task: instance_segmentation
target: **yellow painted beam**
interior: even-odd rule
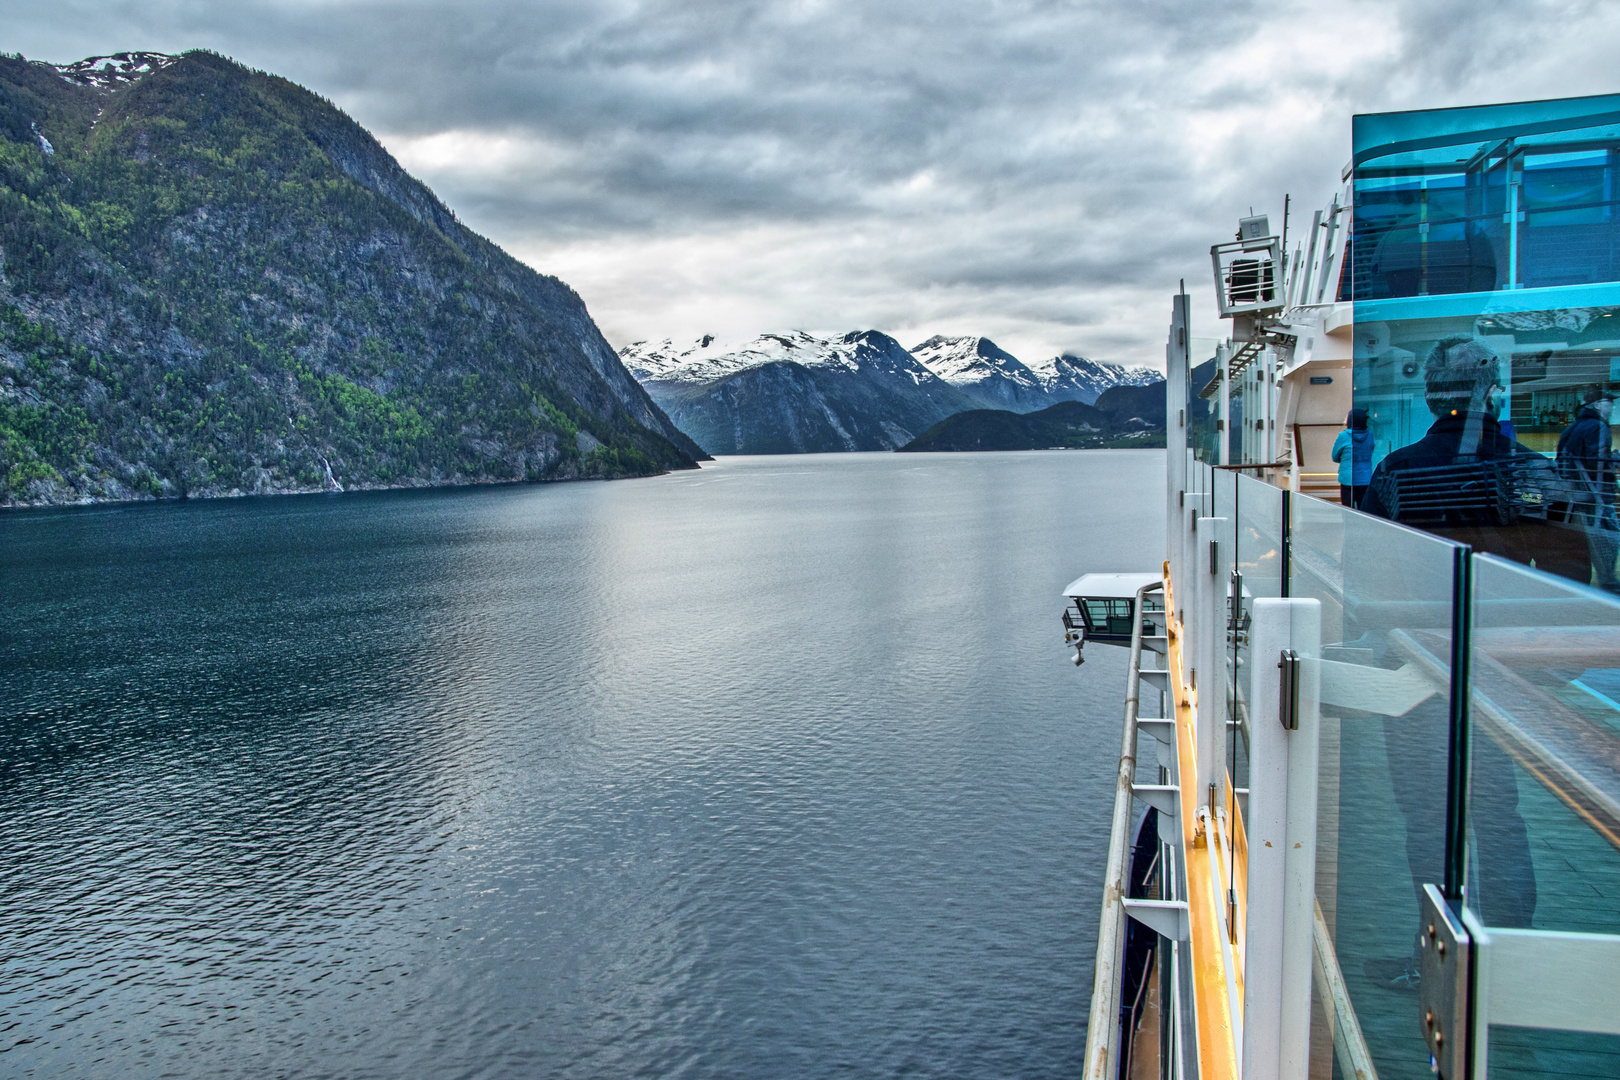
[[[1196,692],[1188,685],[1172,585],[1167,572],[1165,587],[1168,633],[1168,664],[1174,704],[1182,813],[1179,817],[1182,834],[1191,938],[1187,952],[1193,981],[1197,1047],[1201,1080],[1238,1080],[1238,1051],[1234,1016],[1241,1016],[1241,973],[1235,969],[1238,954],[1226,940],[1225,921],[1226,885],[1221,860],[1210,860],[1209,844],[1216,840],[1206,832],[1205,821],[1213,821],[1205,792],[1196,792]]]

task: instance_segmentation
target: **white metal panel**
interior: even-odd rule
[[[1249,803],[1245,822],[1248,846],[1243,1076],[1302,1080],[1308,1072],[1314,899],[1314,876],[1319,716],[1319,667],[1310,660],[1320,652],[1320,602],[1313,599],[1260,598],[1254,601],[1251,626]],[[1297,730],[1281,727],[1278,658],[1286,648],[1302,656]]]
[[[1387,716],[1401,716],[1436,693],[1438,688],[1418,666],[1409,664],[1394,670],[1320,659],[1321,697],[1322,702]]]
[[[1064,588],[1062,595],[1067,598],[1083,597],[1100,598],[1133,599],[1143,586],[1159,582],[1162,578],[1162,572],[1143,572],[1139,573],[1092,573],[1083,575],[1071,582]]]
[[[1491,927],[1485,947],[1490,953],[1488,1023],[1514,1026],[1620,1034],[1620,936]]]
[[[1227,699],[1227,665],[1224,590],[1228,577],[1229,554],[1218,541],[1227,519],[1206,517],[1197,522],[1194,557],[1188,560],[1198,625],[1196,640],[1197,704],[1196,723],[1196,791],[1202,796],[1210,784],[1217,783],[1223,770],[1221,748],[1224,741]]]

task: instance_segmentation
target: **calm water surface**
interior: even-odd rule
[[[1097,451],[1024,454],[730,458],[692,473],[638,481],[0,513],[0,1074],[11,1076],[737,1077],[1059,1077],[1079,1070],[1121,709],[1124,651],[1096,648],[1078,673],[1061,645],[1058,590],[1082,570],[1151,568],[1162,550],[1162,451]]]

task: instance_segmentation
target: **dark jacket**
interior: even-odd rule
[[[1422,439],[1389,453],[1375,469],[1359,509],[1378,516],[1428,525],[1499,525],[1526,507],[1545,517],[1543,490],[1557,483],[1547,459],[1503,434],[1497,420],[1486,412],[1462,412],[1438,417]],[[1401,502],[1398,508],[1390,505],[1398,491]]]
[[[1574,421],[1561,435],[1557,447],[1557,458],[1560,474],[1564,479],[1579,486],[1590,485],[1608,504],[1613,498],[1611,444],[1612,440],[1610,428],[1596,410],[1589,405],[1583,408]]]

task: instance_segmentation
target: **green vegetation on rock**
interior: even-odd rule
[[[0,56],[0,504],[638,475],[688,467],[702,455],[625,371],[575,294],[558,280],[535,273],[468,229],[354,122],[328,102],[290,82],[196,51],[110,87],[70,80],[49,65]]]

